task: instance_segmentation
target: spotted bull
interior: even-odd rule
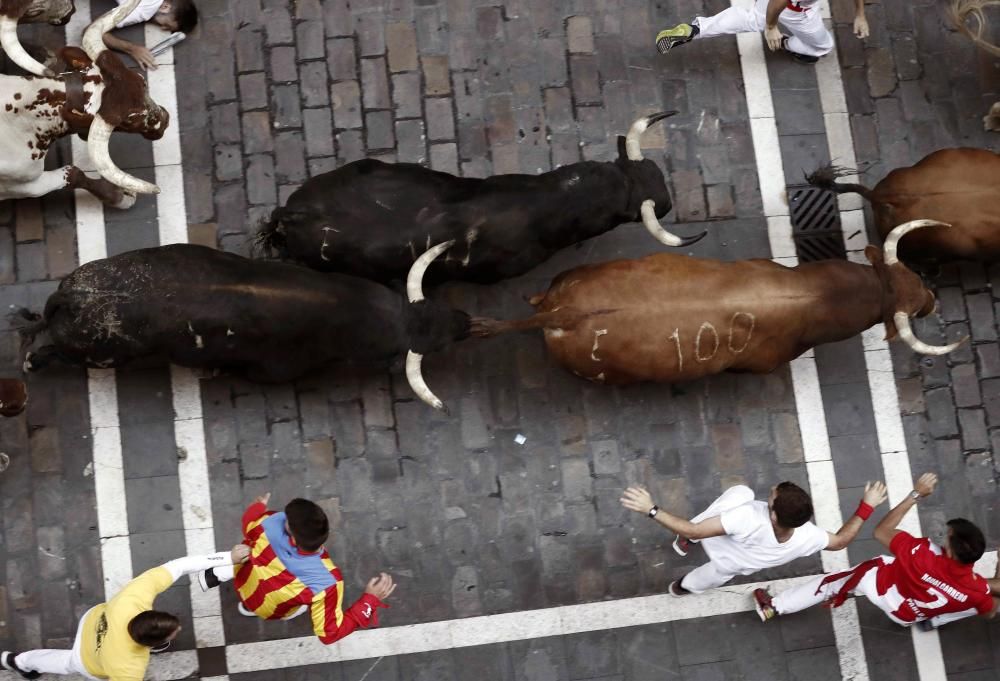
[[[682,239],[664,230],[659,221],[673,206],[660,168],[640,154],[640,136],[650,124],[675,113],[669,111],[637,120],[624,138],[619,136],[619,158],[613,162],[577,162],[540,175],[507,174],[481,179],[461,178],[412,164],[389,164],[374,160],[357,161],[311,179],[290,196],[285,206],[276,209],[257,237],[263,248],[320,270],[347,272],[382,282],[403,277],[417,255],[432,244],[452,240],[458,243],[428,274],[433,279],[457,279],[488,283],[522,274],[549,258],[559,249],[603,233],[620,224],[641,219],[653,236],[669,246],[687,246],[705,235]]]
[[[28,398],[27,388],[24,382],[18,379],[4,378],[0,378],[0,416],[7,417],[13,417],[23,412],[26,406]]]
[[[74,0],[0,0],[0,44],[11,60],[26,71],[37,76],[54,77],[53,73],[29,55],[18,40],[17,31],[18,23],[48,23],[54,25],[63,25],[68,22],[75,11]]]
[[[919,353],[945,354],[959,345],[930,346],[914,338],[909,317],[926,315],[934,308],[934,295],[895,257],[898,237],[917,227],[935,223],[920,221],[898,227],[887,240],[883,251],[871,246],[865,252],[872,266],[837,260],[808,263],[789,268],[769,260],[727,262],[662,253],[635,260],[620,260],[578,267],[559,275],[546,293],[532,299],[538,313],[518,321],[473,320],[472,335],[487,336],[513,330],[543,328],[547,349],[557,362],[581,377],[600,383],[623,384],[644,381],[667,382],[687,381],[722,372],[768,373],[817,345],[849,338],[882,321],[890,338],[897,334]]]
[[[128,209],[134,202],[136,193],[156,193],[158,188],[123,171],[114,164],[109,153],[110,134],[115,130],[141,134],[148,139],[160,139],[169,122],[168,112],[150,99],[144,78],[126,67],[121,60],[103,46],[103,35],[130,12],[140,0],[129,1],[97,19],[85,31],[81,48],[64,48],[60,53],[69,70],[56,78],[0,76],[0,199],[35,197],[66,187],[87,189],[109,206]],[[88,140],[89,154],[101,178],[90,178],[74,165],[45,171],[45,154],[56,139],[75,133]]]
[[[466,314],[424,299],[420,282],[429,263],[449,246],[445,243],[429,250],[415,261],[407,282],[408,300],[381,284],[343,274],[321,273],[288,263],[260,262],[197,245],[178,244],[134,251],[85,264],[66,277],[47,301],[43,316],[21,310],[13,316],[26,348],[45,332],[51,343],[25,355],[24,371],[38,371],[54,360],[90,367],[121,367],[134,363],[173,363],[188,367],[228,371],[259,382],[286,382],[331,363],[385,363],[405,353],[407,378],[419,397],[438,409],[443,406],[425,384],[420,369],[422,355],[468,336],[469,320]]]
[[[898,223],[925,218],[947,223],[952,227],[920,230],[900,244],[900,258],[912,261],[944,261],[966,259],[991,261],[1000,258],[1000,155],[984,149],[958,148],[935,151],[912,166],[893,170],[872,189],[859,184],[835,182],[839,170],[829,167],[818,170],[807,178],[813,184],[840,193],[859,193],[871,203],[877,228],[883,239]]]

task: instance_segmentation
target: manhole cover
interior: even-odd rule
[[[846,255],[842,235],[836,194],[827,190],[805,185],[787,187],[793,236],[800,262],[810,262],[828,259],[845,259]]]

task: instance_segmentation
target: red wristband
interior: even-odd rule
[[[860,501],[856,511],[854,515],[859,516],[864,522],[870,517],[874,510],[873,507],[862,500]]]

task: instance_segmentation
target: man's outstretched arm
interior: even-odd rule
[[[836,533],[829,533],[830,537],[826,550],[840,550],[846,548],[857,536],[863,524],[867,520],[874,508],[887,499],[886,487],[884,483],[878,481],[867,483],[860,503],[854,514]]]
[[[689,539],[701,539],[727,534],[719,517],[712,517],[698,523],[693,523],[688,520],[672,514],[656,506],[648,490],[642,487],[635,486],[626,489],[620,501],[624,507],[642,514],[649,515],[654,506],[658,509],[653,518],[659,523],[679,536]]]
[[[916,482],[913,492],[892,508],[876,527],[874,533],[875,539],[887,548],[891,549],[890,545],[893,539],[899,531],[897,528],[905,515],[916,503],[918,498],[926,497],[932,493],[938,481],[937,476],[933,473],[924,473]]]

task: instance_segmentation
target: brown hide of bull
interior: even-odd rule
[[[483,336],[516,329],[544,328],[546,346],[555,360],[578,375],[596,382],[622,384],[642,381],[675,382],[692,380],[725,371],[767,373],[816,345],[849,338],[881,321],[886,323],[889,336],[896,335],[891,316],[897,310],[923,315],[933,309],[934,298],[917,276],[900,264],[885,267],[880,250],[870,246],[866,253],[874,267],[833,260],[788,267],[766,260],[726,262],[662,253],[635,260],[621,260],[576,268],[558,276],[547,293],[532,300],[539,314],[513,323],[474,319],[473,334]]]
[[[24,412],[28,397],[26,385],[23,381],[16,379],[0,378],[0,416],[7,417],[12,417]]]
[[[929,155],[913,166],[893,170],[866,195],[872,204],[878,230],[883,240],[894,227],[909,220],[928,219],[949,223],[952,227],[932,227],[913,232],[900,242],[899,251],[901,259],[913,261],[944,261],[957,259],[992,260],[1000,259],[1000,155],[984,149],[958,148],[940,150]]]

